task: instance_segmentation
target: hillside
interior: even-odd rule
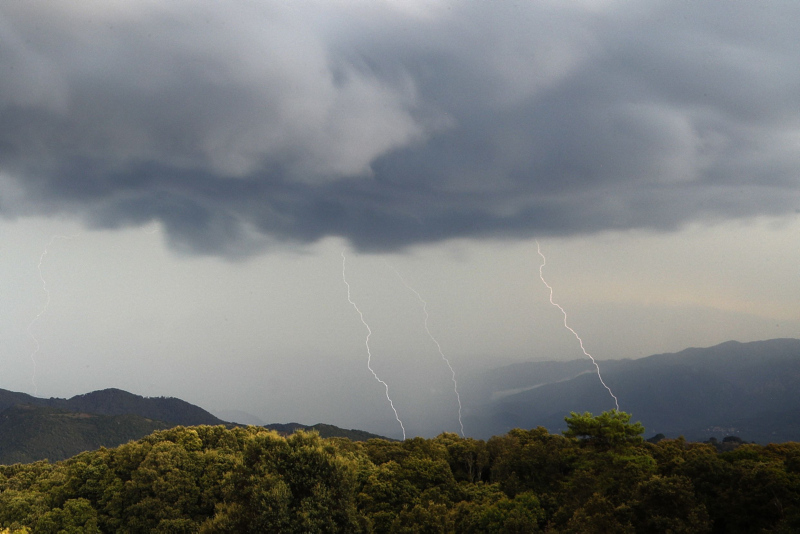
[[[652,433],[662,433],[669,437],[684,435],[687,439],[698,440],[733,435],[763,443],[800,440],[800,397],[796,393],[800,378],[800,339],[776,339],[749,343],[727,342],[710,348],[692,348],[676,353],[655,355],[635,360],[599,361],[603,378],[618,398],[621,409],[629,412]],[[470,417],[466,420],[476,436],[487,437],[516,427],[529,428],[541,425],[555,432],[564,428],[563,414],[573,411],[598,413],[614,407],[613,399],[601,385],[590,361],[586,359],[566,362],[532,362],[496,369],[490,372],[482,388],[476,388],[479,394],[467,398]]]
[[[30,462],[45,459],[56,461],[70,457],[83,451],[116,446],[145,436],[154,431],[180,425],[194,425],[203,424],[216,425],[226,423],[199,407],[176,398],[147,398],[117,389],[106,389],[64,399],[57,398],[41,399],[22,393],[0,390],[0,463]]]
[[[31,396],[27,394],[0,389],[0,412],[16,404],[47,407],[73,412],[83,412],[102,415],[121,415],[132,414],[177,425],[223,424],[224,422],[205,410],[180,399],[169,397],[143,397],[122,390],[111,388],[72,397],[68,399],[54,398],[44,399]]]
[[[200,407],[176,398],[148,398],[117,389],[106,389],[64,399],[55,398],[41,399],[22,393],[0,390],[0,464],[23,463],[47,459],[51,461],[63,460],[84,451],[105,447],[112,447],[141,438],[156,430],[180,426],[212,425],[238,426],[221,420]],[[309,426],[296,423],[264,425],[284,435],[289,435],[299,430],[316,431],[323,437],[341,437],[359,441],[382,437],[365,431],[343,429],[332,425],[320,424]]]
[[[171,426],[164,422],[151,420],[135,415],[121,415],[111,416],[67,411],[46,407],[26,405],[15,405],[0,413],[0,464],[26,463],[44,459],[55,461],[66,459],[84,451],[97,449],[101,447],[112,447],[141,438],[155,431]]]
[[[147,398],[117,389],[108,389],[75,396],[69,399],[52,398],[44,399],[0,389],[0,463],[30,462],[46,459],[53,461],[61,460],[87,450],[116,446],[131,440],[139,439],[156,430],[178,425],[225,424],[221,420],[199,407],[176,398]]]
[[[169,397],[144,397],[117,389],[107,389],[76,396],[69,399],[52,399],[51,406],[70,411],[86,412],[105,415],[113,415],[134,414],[147,418],[159,420],[172,424],[188,426],[205,424],[210,425],[223,424],[224,422],[202,408],[177,398]]]

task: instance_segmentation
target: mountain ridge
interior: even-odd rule
[[[73,412],[84,412],[112,416],[133,414],[174,424],[187,426],[203,424],[215,425],[226,423],[200,407],[174,397],[145,397],[115,388],[108,388],[74,396],[68,399],[56,398],[41,398],[21,393],[0,389],[0,412],[14,405],[26,405],[55,408]]]
[[[694,440],[706,439],[718,432],[714,428],[728,428],[748,439],[764,442],[769,440],[800,441],[800,432],[781,418],[780,414],[800,412],[800,398],[794,393],[800,381],[800,339],[783,338],[745,343],[730,341],[706,348],[690,348],[674,353],[658,354],[638,359],[598,361],[603,378],[618,398],[621,410],[628,411],[651,432],[674,437],[681,435]],[[565,427],[563,417],[571,411],[598,413],[615,407],[613,400],[594,374],[578,373],[570,378],[557,380],[493,400],[472,399],[470,424],[481,438],[500,433],[516,426],[527,428],[542,425],[554,432]],[[561,375],[592,366],[588,360],[582,365],[572,360],[562,366]],[[520,368],[518,364],[506,374],[515,374],[505,383],[519,385]],[[496,379],[505,372],[501,368],[493,371],[493,385],[503,384]],[[529,361],[529,368],[534,369],[539,363]]]

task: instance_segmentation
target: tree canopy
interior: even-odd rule
[[[585,443],[598,448],[607,449],[642,443],[642,435],[645,430],[643,425],[639,422],[630,424],[631,415],[617,410],[611,410],[594,417],[589,411],[582,414],[574,412],[564,419],[569,429],[563,432],[565,436],[580,439]]]
[[[763,446],[742,443],[729,452],[719,452],[710,444],[689,443],[681,439],[648,443],[641,439],[642,427],[622,411],[599,414],[570,414],[565,435],[550,434],[545,428],[517,429],[484,442],[447,433],[432,439],[414,438],[401,442],[373,439],[363,443],[302,432],[286,437],[259,427],[226,429],[220,426],[176,427],[118,447],[83,453],[65,461],[0,466],[0,532],[70,533],[75,532],[219,532],[508,533],[563,532],[732,533],[800,531],[800,443]]]

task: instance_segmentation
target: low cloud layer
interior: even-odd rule
[[[800,7],[790,2],[665,3],[647,2],[428,3],[138,2],[18,2],[0,8],[0,212],[5,217],[54,214],[74,216],[95,227],[117,227],[162,221],[174,248],[192,253],[248,255],[278,242],[312,242],[326,236],[343,236],[361,250],[387,250],[456,237],[517,237],[582,234],[611,229],[646,228],[668,230],[693,221],[789,214],[800,210],[800,43],[795,36]]]

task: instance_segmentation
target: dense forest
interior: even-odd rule
[[[736,533],[800,531],[800,443],[767,445],[742,444],[722,453],[713,444],[691,443],[681,439],[649,443],[642,438],[644,428],[623,412],[611,411],[597,415],[572,413],[566,420],[568,428],[563,435],[550,434],[545,428],[515,431],[483,441],[446,433],[432,439],[415,438],[400,442],[377,439],[358,442],[299,431],[288,438],[260,427],[226,428],[222,426],[176,427],[115,448],[86,452],[64,461],[0,466],[0,532],[172,532],[390,532],[427,533],[450,532],[559,532]]]

